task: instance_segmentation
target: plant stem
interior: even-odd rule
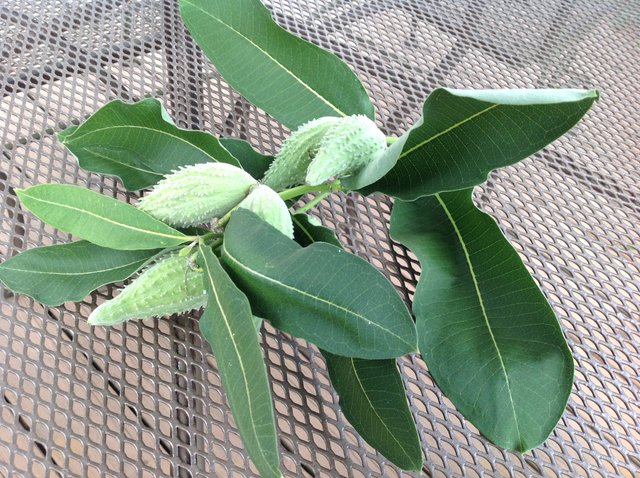
[[[216,226],[217,228],[221,228],[225,226],[226,224],[230,219],[232,214],[237,208],[237,206],[234,208],[226,214],[217,222]]]
[[[342,190],[339,180],[334,180],[333,182],[321,185],[315,186],[303,185],[299,186],[289,189],[283,191],[279,193],[280,197],[285,201],[304,195],[304,194],[316,192],[321,193],[329,192],[330,193]]]
[[[210,248],[215,250],[217,248],[221,246],[223,242],[223,240],[221,237],[210,244],[209,245]]]
[[[303,213],[309,210],[314,207],[332,193],[330,192],[324,192],[319,194],[314,198],[306,204],[295,211],[296,215],[298,213]]]
[[[213,231],[205,234],[201,236],[195,236],[199,239],[197,240],[201,240],[205,241],[212,238],[219,238],[223,236],[223,233],[219,232],[213,232]]]
[[[399,139],[396,137],[386,137],[387,145],[390,145],[396,142]]]

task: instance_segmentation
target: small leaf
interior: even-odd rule
[[[103,247],[121,250],[143,250],[172,247],[193,239],[155,219],[131,205],[78,186],[61,184],[43,184],[16,191],[21,201],[22,205],[47,224]]]
[[[315,242],[325,242],[341,248],[342,246],[335,234],[331,229],[323,226],[313,217],[303,213],[299,213],[292,215],[292,220],[294,224],[294,238],[297,243],[303,246],[307,246],[312,244]]]
[[[514,164],[538,151],[571,129],[589,109],[598,96],[595,90],[469,90],[437,89],[425,101],[422,117],[415,126],[401,137],[376,161],[363,169],[358,175],[342,183],[349,189],[360,189],[363,193],[381,192],[407,200],[446,191],[468,188],[484,182],[490,172],[494,169]]]
[[[0,264],[0,280],[9,288],[15,292],[27,295],[47,306],[56,306],[68,301],[80,301],[94,290],[106,284],[125,280],[153,259],[162,250],[120,251],[101,247],[86,241],[78,241],[73,243],[34,248],[23,252]]]
[[[363,358],[392,358],[416,351],[415,327],[403,301],[383,275],[367,262],[333,245],[318,242],[304,249],[249,211],[240,208],[232,217],[226,228],[223,249],[223,259],[236,283],[248,296],[255,314],[270,320],[274,326],[288,333],[305,339],[332,353]]]
[[[363,114],[374,119],[374,109],[363,86],[349,67],[333,54],[286,31],[274,22],[267,8],[258,0],[180,0],[180,10],[184,21],[195,40],[230,85],[251,102],[271,115],[292,130],[311,120],[325,116],[340,116]]]
[[[388,459],[403,470],[421,470],[423,462],[422,450],[414,419],[408,406],[403,383],[395,359],[377,360],[366,360],[337,356],[323,351],[332,384],[339,396],[341,409],[348,420],[366,441]]]
[[[420,441],[413,417],[408,405],[403,384],[395,359],[375,360],[367,360],[338,356],[322,350],[332,384],[340,398],[340,406],[345,416],[362,437],[366,441],[393,463],[405,470],[420,470],[423,462]],[[319,241],[331,243],[339,247],[341,245],[331,229],[315,224],[306,214],[295,214],[293,218],[295,226],[296,241],[303,246]]]
[[[212,348],[231,410],[244,444],[252,460],[263,478],[280,477],[278,445],[271,393],[253,316],[246,296],[236,287],[222,267],[210,248],[200,245],[200,263],[204,270],[204,281],[208,296],[208,304],[200,321],[201,332]]]
[[[176,127],[161,103],[157,99],[150,98],[129,104],[116,100],[105,105],[79,126],[74,126],[58,134],[59,139],[78,158],[79,164],[85,170],[119,177],[129,192],[152,186],[168,174],[182,166],[214,161],[229,163],[238,166],[236,159],[221,145],[216,137],[204,132],[187,130]]]
[[[252,146],[246,141],[240,139],[230,138],[221,138],[220,142],[224,148],[228,150],[233,157],[237,160],[243,169],[256,179],[261,179],[266,172],[274,158],[272,156],[264,155],[254,150]]]
[[[422,263],[423,271],[415,293],[413,310],[417,322],[420,350],[436,382],[458,409],[490,440],[501,447],[524,452],[537,446],[547,438],[562,415],[571,390],[573,373],[572,356],[553,311],[518,255],[491,217],[475,208],[470,189],[422,198],[413,202],[396,201],[391,220],[391,236],[410,248]]]

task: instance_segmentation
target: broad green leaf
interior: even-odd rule
[[[391,236],[410,248],[421,262],[423,271],[414,296],[413,311],[417,322],[420,351],[438,385],[460,411],[491,441],[502,447],[524,452],[537,446],[547,438],[562,415],[571,390],[573,373],[573,361],[556,316],[520,258],[492,218],[474,206],[471,189],[425,197],[413,202],[396,201],[391,220]]]
[[[79,186],[60,184],[44,184],[16,191],[23,206],[47,224],[103,247],[121,250],[145,250],[172,247],[194,239],[170,227],[131,205]]]
[[[234,284],[222,267],[210,248],[202,245],[199,248],[201,265],[204,271],[204,281],[208,296],[208,303],[200,322],[201,332],[212,348],[231,410],[246,449],[263,478],[280,477],[278,443],[270,389],[265,366],[252,312],[247,298]]]
[[[395,359],[369,360],[338,356],[323,351],[332,384],[338,394],[340,406],[345,416],[362,437],[366,441],[394,464],[404,470],[421,470],[423,462],[422,449],[414,420],[408,405],[402,380]]]
[[[292,130],[311,120],[325,116],[340,116],[362,114],[374,119],[374,109],[363,86],[349,67],[333,54],[295,36],[283,29],[274,22],[267,8],[258,0],[180,0],[180,10],[184,21],[195,40],[228,83],[252,103],[261,108]]]
[[[220,142],[224,148],[228,150],[237,160],[243,169],[253,176],[256,179],[261,179],[269,167],[274,158],[272,156],[264,155],[254,150],[252,146],[247,141],[231,138],[221,138]]]
[[[405,470],[420,470],[422,466],[422,451],[420,441],[413,417],[409,408],[402,380],[395,359],[369,360],[338,356],[322,350],[325,359],[332,384],[340,399],[340,406],[345,416],[363,438],[367,442],[393,463]],[[331,230],[318,224],[306,214],[297,214],[293,216],[296,241],[304,246],[320,241],[330,243],[340,247],[339,241]]]
[[[437,89],[427,99],[423,107],[422,117],[415,126],[396,141],[382,156],[344,184],[350,189],[361,189],[363,193],[381,192],[407,200],[446,191],[465,189],[484,182],[493,169],[511,165],[535,153],[571,129],[589,109],[598,96],[595,90],[469,90]]]
[[[157,99],[149,98],[130,104],[116,100],[106,104],[79,126],[74,126],[58,134],[58,138],[77,158],[81,167],[86,170],[119,177],[129,192],[149,187],[155,184],[167,174],[183,166],[213,161],[224,162],[238,166],[238,162],[219,142],[217,138],[205,132],[181,129],[175,125],[161,103]]]
[[[234,281],[247,295],[256,314],[269,319],[276,328],[305,339],[334,354],[367,358],[392,358],[416,351],[416,335],[414,323],[403,302],[387,279],[369,263],[333,245],[319,242],[303,248],[249,211],[241,209],[234,213],[226,228],[222,257]]]
[[[47,306],[56,306],[68,301],[80,301],[94,290],[106,284],[125,280],[154,258],[162,250],[122,251],[100,247],[85,240],[72,243],[33,248],[23,252],[3,262],[0,266],[0,280],[9,288],[15,292],[27,295]]]

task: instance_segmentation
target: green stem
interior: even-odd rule
[[[224,239],[220,238],[214,241],[210,244],[209,245],[210,248],[215,250],[217,248],[221,246],[223,242],[223,240]]]
[[[313,192],[322,193],[328,192],[330,193],[342,190],[342,188],[339,180],[334,180],[333,182],[321,185],[315,186],[303,185],[299,186],[289,189],[283,191],[279,193],[280,197],[285,201],[301,196],[308,193],[315,193]]]
[[[196,236],[198,240],[202,240],[205,241],[212,238],[219,238],[223,236],[223,233],[219,232],[209,232],[200,236]]]
[[[216,225],[217,228],[223,228],[230,219],[232,214],[237,208],[237,206],[236,206],[218,221]]]
[[[396,142],[399,139],[396,137],[386,137],[387,145],[390,145]]]
[[[324,192],[319,194],[306,204],[295,211],[296,215],[298,213],[303,213],[313,208],[328,196],[332,193],[330,191],[328,192]]]

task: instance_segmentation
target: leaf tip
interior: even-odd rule
[[[423,471],[424,461],[421,454],[419,461],[415,461],[411,463],[410,467],[408,467],[406,471],[413,471],[418,472]]]

